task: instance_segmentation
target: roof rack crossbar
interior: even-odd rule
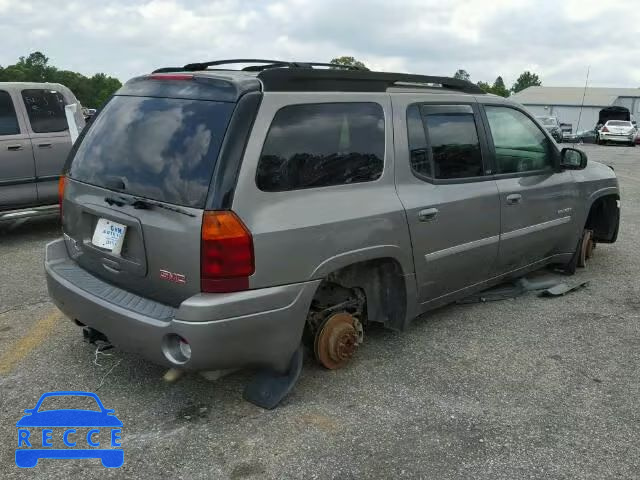
[[[207,62],[186,64],[181,70],[194,71],[206,70],[209,66],[214,66],[249,63],[254,64],[267,64],[270,68],[274,68],[274,66],[281,67],[291,67],[296,65],[294,63],[286,61],[265,59],[229,59],[227,60],[219,60]]]

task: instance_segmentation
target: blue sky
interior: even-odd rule
[[[500,74],[510,86],[519,73],[527,69],[537,72],[545,85],[578,86],[584,84],[587,66],[591,65],[590,85],[598,86],[640,87],[640,8],[635,0],[598,1],[586,0],[447,0],[397,1],[301,0],[262,1],[94,0],[75,1],[37,0],[0,0],[0,66],[14,63],[18,57],[40,49],[57,67],[89,74],[104,72],[124,80],[159,67],[223,58],[249,57],[325,61],[339,55],[353,55],[375,69],[451,76],[458,68],[465,68],[474,80],[492,81]]]

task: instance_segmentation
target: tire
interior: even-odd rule
[[[587,259],[591,257],[593,248],[592,235],[592,231],[585,229],[580,237],[574,253],[570,261],[563,268],[563,272],[567,275],[575,275],[577,268],[584,268],[586,265]]]
[[[575,253],[578,253],[577,262],[577,267],[581,268],[585,268],[587,264],[588,259],[591,257],[593,248],[593,238],[592,240],[593,230],[584,229],[582,237],[580,243],[580,249]]]

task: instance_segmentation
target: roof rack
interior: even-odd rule
[[[470,94],[485,94],[484,90],[470,82],[449,77],[431,76],[401,73],[378,72],[361,70],[354,71],[336,70],[317,70],[301,68],[272,68],[259,72],[258,77],[263,83],[265,91],[351,91],[384,92],[391,87],[432,88],[442,88]]]
[[[245,67],[241,70],[246,71],[263,71],[268,69],[285,67],[294,68],[304,68],[311,69],[314,67],[327,67],[339,70],[346,70],[365,71],[362,67],[355,66],[316,62],[293,62],[277,60],[263,59],[229,59],[227,60],[218,60],[214,61],[188,64],[181,67],[166,67],[155,70],[153,73],[165,73],[175,71],[201,71],[213,66],[217,66],[239,64],[258,64]]]
[[[442,88],[470,94],[485,94],[480,87],[468,81],[447,77],[421,75],[401,73],[375,72],[354,66],[314,62],[296,62],[262,59],[231,59],[189,64],[182,67],[166,67],[155,70],[151,73],[163,73],[183,71],[204,71],[211,67],[238,64],[257,64],[244,67],[242,71],[258,72],[258,77],[263,83],[265,91],[319,91],[384,92],[391,87],[430,88]],[[313,67],[331,67],[323,69],[318,69]]]

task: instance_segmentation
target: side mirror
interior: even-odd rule
[[[562,148],[561,155],[560,166],[565,169],[575,170],[579,170],[584,169],[587,165],[587,155],[582,151],[578,149],[572,148]]]

